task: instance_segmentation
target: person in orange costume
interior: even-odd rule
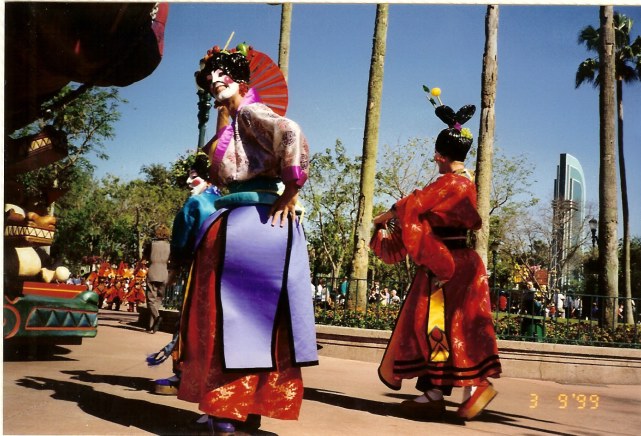
[[[380,227],[395,219],[399,224],[403,246],[417,266],[416,274],[379,368],[379,376],[384,384],[395,390],[399,390],[403,379],[418,377],[416,388],[424,393],[415,399],[402,402],[400,406],[402,415],[417,419],[439,419],[445,412],[444,394],[450,395],[453,387],[464,387],[463,401],[456,414],[465,419],[471,419],[477,416],[497,394],[487,377],[498,377],[501,371],[492,317],[486,268],[480,256],[467,246],[468,232],[481,228],[481,219],[476,210],[476,190],[473,178],[463,163],[473,141],[470,130],[461,127],[473,114],[476,108],[472,105],[465,106],[456,113],[447,106],[442,105],[436,108],[436,115],[449,126],[439,134],[436,142],[434,159],[441,175],[436,181],[398,201],[390,210],[376,217],[373,222]]]
[[[142,278],[134,277],[132,280],[131,284],[126,296],[126,299],[128,303],[128,312],[134,312],[137,308],[139,303],[144,303],[146,300],[145,295],[145,291],[142,285]]]
[[[97,307],[102,308],[105,299],[108,291],[109,287],[107,283],[107,277],[98,276],[94,283],[92,289],[92,291],[96,293],[99,298],[99,303]]]
[[[106,301],[109,308],[111,311],[115,305],[115,310],[119,312],[121,304],[125,301],[126,297],[125,291],[124,280],[121,276],[116,276],[113,286],[108,289],[106,295]]]

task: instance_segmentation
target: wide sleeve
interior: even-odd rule
[[[429,269],[439,280],[444,281],[451,279],[455,271],[455,264],[452,254],[440,238],[434,234],[433,227],[452,227],[464,229],[480,229],[481,220],[476,210],[476,192],[473,182],[463,177],[452,174],[446,174],[421,190],[417,190],[397,202],[395,206],[398,219],[401,225],[403,242],[410,256],[414,262]]]
[[[194,228],[197,224],[198,220],[198,204],[191,196],[185,203],[175,217],[172,228],[171,245],[171,255],[174,260],[179,260],[185,257],[189,257],[191,249],[190,244],[193,240],[192,235],[195,231]]]
[[[308,177],[309,161],[309,147],[306,137],[297,123],[287,118],[279,116],[265,106],[251,112],[253,117],[252,122],[257,139],[263,147],[271,147],[273,153],[278,158],[281,179],[285,182],[295,181],[296,185],[303,186]]]

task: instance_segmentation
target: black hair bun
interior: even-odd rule
[[[448,106],[442,105],[435,108],[435,113],[438,117],[440,119],[450,127],[452,127],[457,124],[462,125],[468,121],[474,114],[476,109],[474,105],[466,105],[459,109],[459,111],[455,113],[453,109]]]
[[[195,171],[199,176],[205,180],[209,180],[209,172],[210,164],[209,159],[207,155],[203,153],[198,153],[195,157],[193,162],[190,166],[190,171]]]

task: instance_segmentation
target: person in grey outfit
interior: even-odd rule
[[[152,334],[158,331],[162,319],[160,316],[159,309],[165,294],[165,290],[169,277],[169,272],[168,265],[170,257],[170,245],[169,241],[170,231],[166,225],[160,223],[155,230],[155,237],[147,247],[144,258],[150,263],[146,279],[147,281],[147,302],[150,312],[149,324],[147,329]]]

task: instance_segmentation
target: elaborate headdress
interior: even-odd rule
[[[448,125],[448,128],[441,131],[438,136],[436,141],[435,148],[438,153],[451,159],[458,161],[464,161],[469,150],[473,142],[473,136],[470,130],[466,128],[462,128],[462,125],[470,119],[475,113],[475,105],[466,105],[462,107],[455,113],[453,109],[448,106],[442,104],[440,97],[440,88],[432,88],[431,94],[438,98],[440,105],[437,105],[433,98],[428,97],[429,101],[435,106],[435,113],[439,119]],[[430,93],[430,89],[423,85],[424,92]]]
[[[258,94],[259,100],[281,116],[285,115],[288,104],[288,92],[287,83],[278,65],[267,55],[244,43],[239,44],[234,48],[227,50],[227,46],[233,37],[233,32],[223,50],[218,46],[211,47],[200,61],[200,69],[195,74],[197,84],[200,88],[209,91],[211,83],[211,72],[219,69],[238,83],[244,83]]]
[[[219,69],[232,78],[235,82],[248,84],[250,79],[250,72],[249,63],[246,50],[244,53],[235,48],[229,51],[225,50],[220,50],[219,46],[214,46],[212,49],[208,50],[206,55],[201,61],[202,68],[196,74],[196,81],[199,86],[208,91],[211,83],[211,72]]]
[[[144,281],[147,275],[148,269],[143,261],[138,261],[135,267],[134,276],[134,277],[136,281]]]
[[[128,264],[126,262],[122,261],[121,261],[118,268],[116,275],[124,279],[131,279],[133,276],[133,268],[130,268]]]
[[[208,156],[204,152],[199,152],[193,157],[193,161],[190,166],[189,170],[197,173],[199,177],[203,178],[205,180],[209,180],[209,172],[210,164]]]
[[[109,263],[105,261],[103,261],[100,266],[99,270],[98,271],[98,277],[101,278],[106,278],[113,274],[112,268],[111,267]]]

